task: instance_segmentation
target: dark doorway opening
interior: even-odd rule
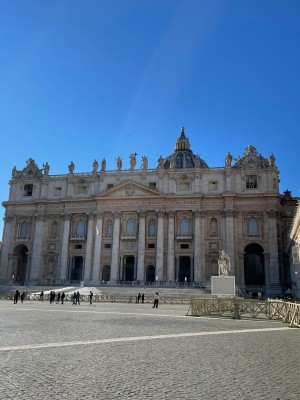
[[[75,256],[73,259],[73,264],[71,272],[71,280],[79,281],[83,279],[83,257],[81,256]]]
[[[178,281],[181,282],[191,282],[191,258],[188,256],[180,256],[179,259],[179,266]]]
[[[155,267],[153,265],[149,265],[146,270],[146,281],[151,282],[155,282]]]
[[[134,275],[135,257],[133,256],[127,256],[125,260],[124,269],[124,280],[127,281],[134,281]]]
[[[27,266],[28,256],[28,248],[24,245],[19,245],[14,249],[13,253],[17,258],[17,260],[16,271],[13,271],[14,278],[13,281],[21,285],[24,285],[26,280]]]
[[[263,249],[260,245],[256,244],[251,244],[246,246],[245,250],[244,263],[245,285],[265,285],[265,271],[264,258]]]

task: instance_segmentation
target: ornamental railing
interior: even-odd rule
[[[278,319],[283,320],[283,322],[289,323],[291,327],[300,327],[300,303],[283,301],[281,300],[257,300],[233,298],[204,298],[202,299],[190,298],[190,306],[187,315],[196,316],[205,316],[230,317],[236,319],[246,318],[259,319],[267,319],[271,320]]]

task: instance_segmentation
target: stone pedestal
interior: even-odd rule
[[[235,284],[235,277],[233,276],[212,276],[211,279],[211,294],[213,295],[228,296],[235,296],[235,289],[236,291]]]

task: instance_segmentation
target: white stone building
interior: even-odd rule
[[[286,251],[289,256],[290,272],[290,278],[291,284],[289,288],[293,297],[293,298],[300,299],[300,202],[298,202],[297,208],[295,212],[291,229],[289,233],[289,238],[287,242]]]
[[[9,199],[2,204],[6,208],[0,272],[0,283],[16,282],[32,284],[49,282],[64,284],[82,280],[86,284],[137,282],[141,284],[157,281],[158,285],[172,285],[181,283],[206,286],[212,275],[218,274],[218,258],[221,250],[225,250],[231,260],[231,275],[235,274],[237,284],[242,291],[259,290],[269,294],[282,292],[289,277],[287,272],[289,268],[284,257],[285,235],[292,217],[295,202],[288,194],[280,195],[278,189],[278,172],[273,155],[266,159],[252,146],[247,147],[242,157],[233,158],[229,152],[226,156],[224,166],[211,168],[190,149],[190,144],[183,127],[173,152],[170,156],[159,157],[157,168],[149,170],[147,157],[143,157],[141,169],[136,168],[137,154],[130,154],[130,169],[122,169],[122,159],[118,156],[116,170],[107,171],[104,158],[100,167],[95,160],[90,173],[76,173],[73,161],[69,166],[69,173],[62,175],[50,175],[48,162],[40,169],[32,159],[28,159],[26,167],[19,171],[14,167],[11,178]]]

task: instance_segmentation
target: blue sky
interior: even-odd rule
[[[51,165],[50,174],[67,174],[69,161],[73,160],[76,166],[75,172],[91,172],[93,159],[107,158],[107,169],[115,169],[115,156],[123,157],[123,168],[129,168],[129,153],[138,152],[138,167],[143,154],[149,156],[149,168],[156,167],[159,155],[167,156],[172,152],[182,124],[193,148],[211,167],[223,166],[226,153],[230,151],[234,157],[242,155],[247,145],[252,144],[266,158],[273,151],[280,171],[280,191],[291,190],[293,196],[300,196],[299,166],[300,84],[300,0],[239,0],[235,1],[201,0],[50,0],[2,0],[0,18],[0,126],[2,150],[0,160],[0,200],[7,201],[12,167],[22,168],[31,156],[41,168],[46,160]],[[3,228],[2,220],[4,208],[0,212],[0,233]]]

